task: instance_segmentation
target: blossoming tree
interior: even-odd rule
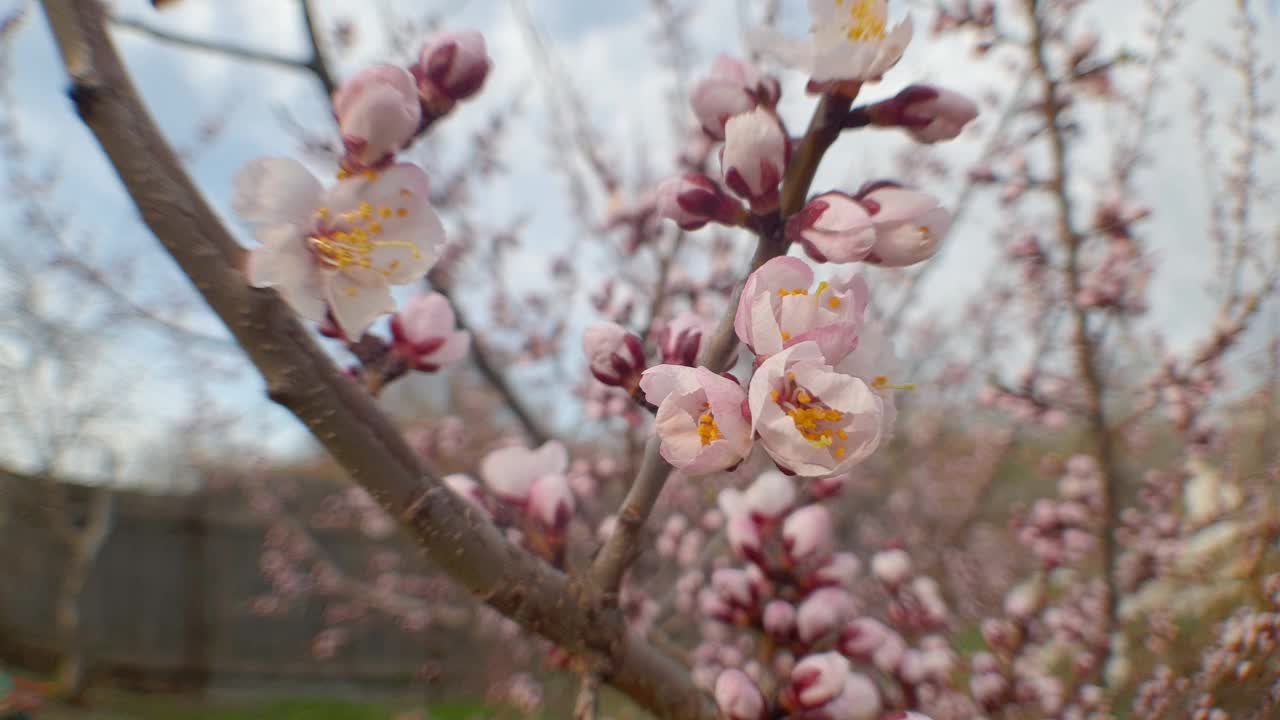
[[[142,105],[113,47],[99,3],[44,0],[81,118],[96,135],[149,226],[261,372],[271,399],[292,410],[381,511],[402,525],[453,582],[548,644],[550,663],[582,676],[576,717],[595,717],[598,687],[606,682],[658,717],[833,720],[902,717],[1104,717],[1129,700],[1144,718],[1185,710],[1193,717],[1227,717],[1224,677],[1273,683],[1278,578],[1260,572],[1277,524],[1268,520],[1229,526],[1258,556],[1245,581],[1252,595],[1205,645],[1207,667],[1193,684],[1165,665],[1139,684],[1123,673],[1133,636],[1158,623],[1146,606],[1185,541],[1244,506],[1267,518],[1265,492],[1250,505],[1210,478],[1193,520],[1174,509],[1178,481],[1153,472],[1140,488],[1122,485],[1122,447],[1141,423],[1117,420],[1102,361],[1112,325],[1141,311],[1145,267],[1134,227],[1147,214],[1128,199],[1140,142],[1119,148],[1110,197],[1090,200],[1094,225],[1085,228],[1071,181],[1072,104],[1085,86],[1097,90],[1114,64],[1072,25],[1079,2],[969,3],[933,10],[936,32],[970,32],[984,53],[1007,46],[1020,53],[1035,95],[1012,97],[1005,119],[1028,127],[1005,155],[991,151],[965,181],[970,188],[999,187],[1010,214],[1044,219],[1044,206],[1017,205],[1038,192],[1047,202],[1052,231],[1019,232],[992,283],[1005,299],[1024,292],[1036,340],[1027,380],[1015,387],[998,379],[1009,369],[977,356],[970,365],[992,373],[984,401],[1028,424],[1082,430],[1085,445],[1067,462],[1042,462],[1058,491],[1009,516],[1028,552],[997,589],[998,608],[959,609],[963,586],[909,542],[934,513],[947,519],[952,544],[961,539],[996,471],[957,461],[929,430],[945,412],[975,414],[972,395],[948,407],[942,389],[976,385],[964,369],[945,368],[932,383],[901,349],[914,337],[893,308],[911,300],[922,273],[956,221],[955,212],[916,182],[866,177],[859,188],[814,187],[823,156],[852,132],[897,129],[922,146],[954,140],[979,116],[978,104],[954,91],[921,83],[868,102],[910,47],[914,20],[881,0],[809,0],[812,32],[795,38],[768,26],[748,34],[753,54],[804,73],[813,108],[807,128],[789,128],[778,112],[782,83],[756,64],[722,55],[687,96],[698,130],[674,177],[652,184],[634,206],[616,209],[606,226],[645,243],[679,228],[642,327],[605,297],[580,343],[600,402],[644,443],[614,507],[556,439],[492,449],[468,472],[441,473],[438,453],[418,453],[377,405],[384,388],[410,373],[440,371],[482,350],[441,292],[424,292],[398,306],[391,287],[420,283],[444,258],[449,241],[425,170],[406,159],[406,150],[484,88],[492,64],[478,32],[449,32],[427,39],[411,64],[370,66],[331,88],[340,150],[324,182],[297,159],[255,159],[235,179],[234,211],[253,228],[257,244],[246,250],[206,204]],[[1130,404],[1137,418],[1164,402],[1173,409],[1177,441],[1205,451],[1216,436],[1204,414],[1216,364],[1269,297],[1280,261],[1257,243],[1247,207],[1257,195],[1248,165],[1236,178],[1238,239],[1221,241],[1231,276],[1212,337],[1188,359],[1171,357]],[[855,550],[834,499],[855,490],[868,471],[897,477],[924,469],[971,493],[960,509],[927,507],[943,483],[932,477],[918,498],[893,492],[914,519]],[[747,267],[720,288],[693,288],[689,312],[675,313],[668,273],[684,234],[736,233],[754,243]],[[1249,142],[1266,145],[1256,126],[1269,112],[1250,85]],[[357,364],[342,371],[316,342],[316,332],[349,352]],[[1005,458],[1014,442],[1009,432],[989,434],[982,449]],[[910,428],[898,422],[910,390],[925,398]],[[1005,307],[981,308],[992,334],[1008,322]],[[1248,48],[1240,61],[1245,79],[1266,78]],[[1157,18],[1171,24],[1183,3],[1153,2]],[[982,354],[1000,343],[983,335],[974,343]],[[975,550],[967,563],[1001,565]],[[1267,700],[1237,712],[1262,717]],[[621,181],[597,169],[618,196]],[[946,561],[945,535],[931,549]],[[387,337],[372,328],[389,314]]]

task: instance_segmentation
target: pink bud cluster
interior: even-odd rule
[[[1076,455],[1067,464],[1067,472],[1059,482],[1057,499],[1042,498],[1036,501],[1020,522],[1018,533],[1020,541],[1031,550],[1046,570],[1065,565],[1076,565],[1093,551],[1097,542],[1096,530],[1098,518],[1103,511],[1102,480],[1096,460],[1089,455]]]
[[[491,67],[483,37],[477,32],[444,33],[426,43],[420,52],[418,62],[407,68],[390,64],[375,65],[361,71],[348,80],[333,94],[333,109],[342,133],[344,152],[342,167],[352,173],[385,167],[399,151],[408,145],[435,120],[451,111],[455,103],[470,97],[479,91]]]

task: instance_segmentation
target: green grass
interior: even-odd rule
[[[388,720],[419,707],[411,702],[369,702],[327,699],[286,699],[259,701],[219,701],[203,702],[193,699],[158,696],[102,694],[95,695],[92,706],[86,708],[48,707],[36,716],[41,720],[168,720]],[[456,702],[431,705],[429,720],[478,720],[503,716],[477,703]]]

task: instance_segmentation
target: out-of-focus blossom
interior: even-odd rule
[[[875,104],[866,110],[873,124],[882,126],[901,127],[920,143],[930,144],[956,138],[968,123],[972,122],[980,114],[977,105],[967,97],[951,90],[925,85],[910,85],[893,98]]]
[[[591,372],[595,378],[606,385],[626,388],[629,392],[638,386],[640,376],[647,366],[641,340],[616,323],[608,322],[598,322],[587,328],[583,336],[583,347]]]
[[[644,371],[640,385],[648,402],[658,407],[654,428],[661,441],[661,451],[664,458],[687,475],[694,476],[725,470],[737,465],[749,454],[752,444],[751,425],[743,415],[744,392],[738,383],[706,369],[669,365],[660,365]]]
[[[879,690],[873,681],[860,673],[851,673],[848,678],[840,695],[819,710],[816,716],[822,720],[873,720],[879,717],[882,706]]]
[[[734,116],[726,124],[726,138],[720,158],[724,182],[732,191],[749,202],[754,212],[761,213],[776,209],[779,201],[779,186],[785,173],[790,156],[790,145],[784,128],[776,113],[761,107],[749,112]]]
[[[749,38],[750,44],[770,58],[809,74],[809,92],[840,92],[850,96],[856,95],[860,83],[877,81],[900,60],[912,36],[912,22],[909,16],[889,30],[888,0],[809,0],[812,36],[804,39],[789,38],[772,29],[755,30]]]
[[[924,261],[936,254],[939,244],[949,229],[952,221],[951,213],[941,206],[936,198],[924,192],[897,187],[880,187],[860,197],[862,202],[871,214],[877,237],[874,245],[863,261],[889,267],[904,267]]]
[[[791,673],[790,682],[785,691],[785,702],[796,708],[806,710],[820,708],[835,699],[843,690],[851,672],[848,660],[835,651],[806,656],[796,664]]]
[[[877,234],[870,215],[864,205],[856,199],[844,193],[833,191],[819,195],[808,202],[803,209],[788,221],[787,230],[789,237],[800,243],[810,257],[818,262],[849,263],[863,260],[871,251],[877,239]]]
[[[480,474],[487,487],[497,496],[509,502],[520,503],[527,501],[535,481],[544,476],[553,475],[563,476],[568,468],[568,454],[564,446],[555,441],[550,441],[535,450],[514,446],[494,450],[484,457],[480,466]]]
[[[887,585],[894,586],[901,584],[911,577],[913,570],[910,556],[906,551],[899,549],[892,549],[876,553],[872,558],[871,565],[872,573],[878,580]]]
[[[362,70],[343,83],[333,96],[333,108],[341,132],[345,153],[341,166],[350,173],[379,167],[391,161],[395,153],[407,145],[420,128],[421,108],[414,79],[410,72],[396,65],[378,64]]]
[[[412,164],[395,164],[382,171],[369,171],[343,180],[326,192],[316,178],[297,161],[285,158],[265,158],[252,161],[236,176],[233,209],[253,226],[262,245],[250,252],[245,270],[249,283],[256,287],[272,287],[303,317],[321,324],[330,310],[340,332],[352,340],[359,338],[374,318],[396,309],[389,287],[418,281],[435,262],[445,239],[444,226],[428,202],[428,181],[424,171]]]
[[[764,720],[766,711],[766,702],[760,690],[748,675],[737,669],[728,669],[720,673],[716,680],[714,694],[717,706],[725,720]]]
[[[808,264],[798,258],[778,257],[765,263],[747,278],[735,316],[735,330],[741,340],[758,356],[767,357],[793,346],[808,342],[815,343],[828,364],[834,365],[844,359],[857,345],[869,294],[865,281],[859,276],[820,282],[811,289],[815,275]]]
[[[823,505],[807,505],[790,514],[784,522],[782,530],[783,544],[788,556],[793,562],[816,566],[826,562],[831,556],[834,543],[834,533],[832,519],[829,512]]]
[[[798,608],[796,622],[799,639],[803,642],[810,645],[844,625],[850,618],[854,611],[853,599],[846,590],[829,587],[820,589],[810,594]]]
[[[547,528],[558,531],[564,531],[572,517],[575,505],[575,499],[567,478],[563,474],[552,473],[539,476],[531,483],[528,496],[529,512]]]
[[[742,507],[754,522],[763,523],[777,522],[792,506],[796,498],[795,483],[783,474],[775,471],[768,471],[761,474],[742,495]]]
[[[861,569],[861,561],[853,553],[841,552],[832,556],[828,563],[817,570],[814,577],[816,581],[841,587],[848,588],[854,583]]]
[[[456,329],[456,316],[448,300],[441,293],[432,292],[415,295],[391,318],[392,348],[416,370],[427,372],[433,372],[461,361],[466,355],[470,347],[471,339],[470,333]]]
[[[480,33],[472,31],[442,33],[430,40],[421,50],[419,61],[411,70],[417,81],[418,91],[423,103],[429,111],[438,114],[448,111],[454,103],[468,98],[479,92],[491,68],[491,61],[487,54],[484,38]]]
[[[838,373],[825,361],[818,343],[809,341],[794,345],[774,355],[757,369],[751,381],[748,397],[754,431],[759,433],[766,450],[780,466],[802,476],[815,477],[841,473],[870,456],[878,446],[882,435],[884,403],[861,379]]]
[[[712,322],[698,312],[688,311],[678,315],[665,325],[658,334],[658,346],[665,364],[694,366],[704,335],[712,330]]]
[[[728,195],[712,180],[702,173],[693,172],[669,178],[658,184],[655,201],[658,216],[671,220],[684,230],[696,230],[712,222],[730,226],[741,224],[746,213],[739,202]]]
[[[713,63],[710,74],[697,83],[690,95],[690,104],[704,131],[712,138],[722,141],[725,137],[725,125],[730,117],[751,111],[761,105],[771,108],[775,106],[780,96],[780,86],[777,79],[761,72],[749,63],[721,54]]]
[[[773,600],[766,605],[763,614],[762,623],[765,630],[777,641],[786,641],[795,630],[797,613],[795,606],[783,600]]]
[[[883,328],[879,323],[867,322],[860,329],[857,348],[836,365],[836,372],[863,379],[883,401],[883,443],[892,437],[897,415],[895,394],[900,391],[913,389],[913,385],[901,382],[901,362],[895,351],[892,341],[883,333]]]

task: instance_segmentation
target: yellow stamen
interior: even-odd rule
[[[882,0],[853,0],[849,7],[851,21],[847,27],[847,36],[850,41],[860,42],[880,40],[886,38],[886,18],[879,6]],[[844,6],[844,0],[836,0],[837,7]]]
[[[881,375],[872,379],[871,387],[877,390],[894,390],[913,391],[917,388],[915,384],[890,384],[888,377]]]
[[[781,331],[781,337],[784,342],[789,341],[792,337],[790,333],[785,331]]]
[[[702,445],[705,446],[716,440],[723,439],[723,435],[715,422],[713,414],[709,410],[701,415],[698,420],[697,429]]]
[[[839,308],[842,304],[841,299],[834,296],[828,299],[828,304],[832,309]]]

